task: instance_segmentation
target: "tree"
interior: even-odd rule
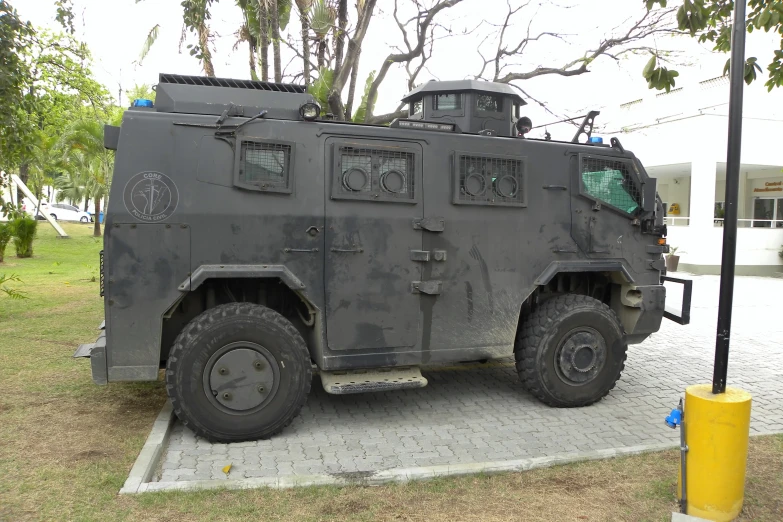
[[[726,53],[730,50],[734,4],[733,0],[682,0],[677,10],[676,20],[678,28],[703,43],[708,42],[712,43],[715,51]],[[767,66],[768,79],[765,84],[770,92],[773,88],[783,86],[783,0],[748,0],[749,8],[745,22],[748,33],[756,30],[773,31],[781,36],[779,49],[774,51]],[[670,90],[675,84],[676,71],[669,71],[664,67],[658,67],[658,54],[653,55],[644,70],[643,74],[650,88]],[[757,73],[763,72],[757,57],[748,57],[746,61],[744,72],[745,81],[750,85],[757,77]],[[652,10],[657,6],[666,7],[669,2],[665,0],[644,0],[647,9]],[[727,60],[723,73],[728,74],[729,61]]]
[[[67,99],[70,104],[88,104],[96,111],[108,104],[107,91],[93,79],[89,67],[90,54],[85,45],[68,35],[36,31],[28,24],[22,23],[15,12],[6,1],[0,4],[0,32],[3,36],[0,53],[3,57],[1,80],[4,88],[0,92],[0,117],[3,121],[0,127],[0,168],[10,171],[18,168],[20,179],[27,185],[36,144],[41,130],[56,122],[61,113],[58,105]],[[21,201],[21,194],[17,192],[17,199]],[[8,203],[1,203],[7,210]]]
[[[114,158],[113,151],[104,148],[104,122],[94,119],[86,119],[73,122],[65,131],[60,142],[69,155],[71,168],[71,179],[76,181],[72,183],[84,182],[85,190],[92,196],[95,208],[94,236],[99,237],[101,232],[99,216],[101,209],[101,200],[108,195]]]
[[[183,8],[183,18],[184,28],[197,35],[198,44],[194,45],[188,45],[190,55],[196,57],[201,63],[205,74],[214,78],[215,74],[210,47],[213,38],[207,22],[211,17],[209,10],[213,0],[183,0],[181,4]]]
[[[301,26],[302,48],[303,72],[303,77],[305,86],[309,86],[311,82],[310,73],[310,38],[309,34],[310,30],[309,14],[312,4],[312,0],[296,0],[296,2],[299,12]]]

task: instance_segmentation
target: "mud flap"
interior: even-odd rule
[[[106,333],[103,329],[105,323],[101,323],[101,327],[102,331],[95,343],[87,343],[79,346],[73,356],[73,358],[89,358],[91,363],[92,377],[95,384],[104,385],[108,383],[108,372],[106,358]]]
[[[681,310],[677,310],[667,307],[665,308],[664,317],[681,325],[688,325],[690,322],[690,314],[692,294],[692,281],[689,280],[665,276],[661,278],[661,280],[681,284],[683,285],[683,293]]]

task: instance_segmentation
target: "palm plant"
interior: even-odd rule
[[[103,122],[96,119],[78,120],[67,127],[60,141],[70,158],[69,169],[72,173],[76,170],[75,178],[83,181],[85,189],[93,199],[95,208],[94,236],[99,237],[101,233],[99,216],[101,207],[101,200],[108,194],[110,186],[111,171],[113,163],[113,152],[104,148]]]
[[[312,4],[309,19],[309,24],[315,35],[318,46],[317,49],[317,65],[320,71],[325,65],[325,52],[327,48],[327,37],[329,33],[334,26],[337,12],[335,8],[324,0],[315,0]]]
[[[12,233],[11,228],[9,223],[0,222],[0,263],[2,263],[4,259],[5,250],[12,237]]]
[[[57,138],[46,133],[42,132],[38,132],[33,146],[30,164],[29,165],[29,178],[28,185],[36,196],[39,201],[39,207],[44,186],[51,186],[53,179],[59,171],[63,169],[64,165],[62,155]],[[37,215],[38,207],[35,214]]]
[[[37,233],[37,229],[38,221],[27,216],[16,218],[10,222],[10,226],[17,257],[22,258],[32,257],[33,253],[33,243]]]

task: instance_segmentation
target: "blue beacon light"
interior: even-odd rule
[[[150,108],[154,107],[152,100],[146,99],[135,99],[132,104],[133,107],[143,107]]]
[[[599,144],[603,144],[603,138],[601,137],[592,137],[591,135],[590,139],[590,143]]]

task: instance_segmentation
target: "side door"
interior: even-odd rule
[[[371,350],[413,348],[419,343],[421,325],[419,296],[414,286],[421,278],[422,232],[414,228],[414,221],[423,216],[422,190],[422,150],[420,144],[345,138],[328,138],[326,142],[325,253],[325,278],[327,343],[330,350]]]
[[[627,158],[621,158],[596,154],[575,154],[571,160],[577,162],[576,169],[572,168],[573,175],[571,188],[572,204],[571,236],[583,253],[589,257],[604,258],[624,258],[623,242],[634,241],[637,227],[633,227],[632,223],[642,210],[642,192],[640,176],[633,161]]]

